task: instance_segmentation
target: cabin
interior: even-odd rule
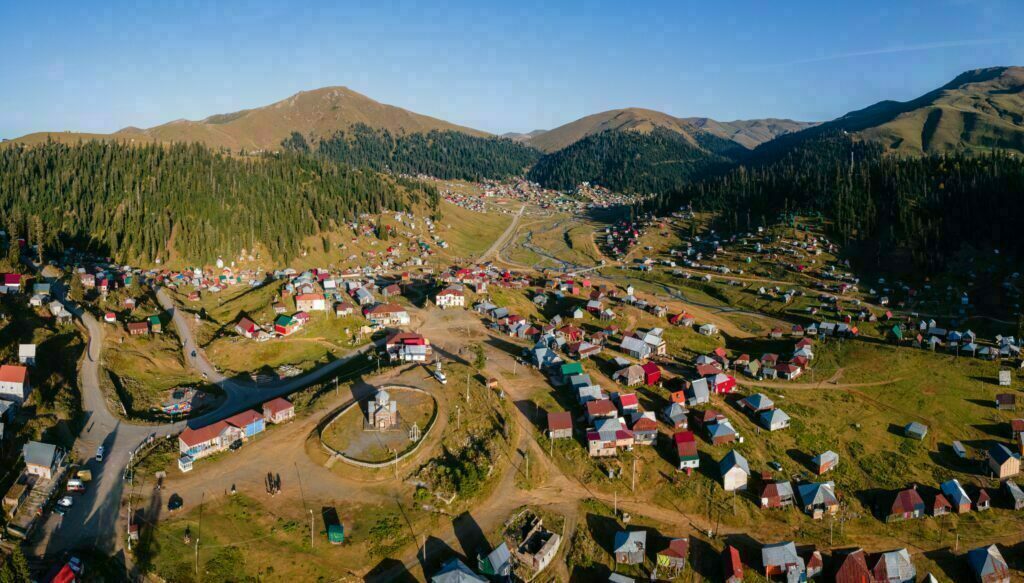
[[[886,516],[886,522],[892,522],[920,518],[925,515],[925,503],[915,487],[911,487],[897,493]]]
[[[874,581],[892,583],[914,583],[916,579],[916,571],[908,551],[904,548],[892,551],[884,552],[870,557],[869,563]]]
[[[246,317],[242,317],[234,327],[235,332],[246,338],[253,339],[258,335],[259,327],[250,319]]]
[[[744,579],[743,564],[738,549],[731,545],[726,545],[722,554],[724,578],[724,583],[742,583]]]
[[[761,508],[777,509],[792,506],[794,502],[794,494],[792,484],[788,481],[764,481],[759,496]]]
[[[127,324],[127,329],[128,333],[132,336],[140,336],[149,334],[150,331],[148,322],[142,321],[144,322],[131,322]]]
[[[993,544],[986,547],[980,547],[967,552],[966,559],[974,578],[978,583],[1011,583],[1011,572],[1009,566],[997,546]]]
[[[1015,476],[1020,473],[1021,460],[1019,455],[1011,450],[1005,445],[1001,443],[997,443],[990,448],[987,453],[988,463],[989,468],[998,479],[1003,480]]]
[[[1014,482],[1010,480],[1003,481],[1003,487],[1006,492],[1006,496],[1010,507],[1015,510],[1019,510],[1024,509],[1024,491]]]
[[[619,531],[615,533],[613,551],[616,563],[630,565],[644,563],[646,555],[647,532],[642,530],[635,531]]]
[[[628,387],[637,386],[644,383],[646,376],[646,371],[642,366],[634,364],[619,370],[613,374],[613,380],[621,382]]]
[[[688,552],[689,543],[688,538],[676,538],[669,541],[667,547],[661,551],[656,556],[656,564],[659,571],[663,570],[668,572],[666,574],[673,577],[685,570]]]
[[[790,581],[801,581],[806,580],[806,564],[803,558],[798,555],[795,543],[791,542],[781,542],[762,546],[762,563],[765,569],[764,576],[770,580],[775,577],[784,577]]]
[[[642,366],[644,377],[643,384],[650,386],[656,385],[661,380],[661,370],[659,366],[652,362],[647,362]]]
[[[952,479],[945,482],[940,485],[940,490],[943,495],[954,512],[959,513],[965,513],[970,512],[972,505],[972,501],[957,479]]]
[[[839,455],[833,451],[829,450],[812,458],[811,465],[817,475],[821,475],[833,469],[838,465]]]
[[[10,401],[20,405],[26,400],[31,391],[31,387],[28,367],[21,365],[2,365],[0,368],[0,398]]]
[[[858,548],[843,552],[838,550],[833,554],[833,558],[838,565],[833,575],[833,580],[837,583],[874,583],[873,575],[867,565],[866,555],[863,550]]]
[[[273,424],[280,424],[289,421],[295,417],[295,409],[293,404],[284,398],[278,397],[263,404],[262,409],[265,422]]]
[[[547,421],[548,427],[548,435],[550,439],[554,439],[571,438],[573,431],[572,413],[565,411],[561,412],[554,412],[548,413]]]
[[[826,515],[833,515],[837,513],[839,508],[839,503],[835,493],[835,486],[832,481],[818,483],[806,483],[796,486],[803,510],[815,520],[821,519]]]
[[[63,459],[63,455],[61,451],[56,445],[34,441],[28,441],[22,448],[26,474],[39,477],[46,480],[53,479]]]
[[[317,293],[303,293],[295,296],[296,310],[309,312],[314,311],[327,311],[327,305],[325,295]]]
[[[682,431],[674,434],[673,439],[677,453],[679,470],[685,471],[689,474],[694,469],[699,468],[699,458],[695,435],[689,431]]]
[[[790,416],[780,409],[773,409],[761,413],[758,418],[761,426],[770,431],[775,431],[784,429],[790,427]]]
[[[747,460],[738,452],[734,450],[726,454],[724,458],[719,462],[719,468],[724,490],[729,491],[735,491],[746,490],[748,481],[750,474],[750,469]]]

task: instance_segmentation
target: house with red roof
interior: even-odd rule
[[[22,404],[31,391],[29,375],[29,370],[26,366],[18,365],[4,365],[0,367],[0,398]]]
[[[699,467],[699,458],[695,436],[693,432],[689,431],[682,431],[673,434],[673,441],[676,447],[678,458],[679,469],[685,471],[689,474],[695,469]]]
[[[252,339],[256,337],[260,329],[252,320],[246,317],[242,317],[236,324],[234,329],[236,333],[246,338]]]
[[[647,362],[642,365],[641,366],[644,372],[644,384],[649,386],[657,384],[661,378],[661,370],[659,366],[652,362]]]
[[[409,325],[410,321],[410,317],[406,309],[396,304],[381,304],[371,308],[366,311],[365,316],[371,323],[381,326]]]
[[[179,450],[182,456],[187,456],[193,460],[202,458],[224,450],[232,443],[241,437],[238,430],[224,421],[219,421],[212,424],[198,428],[187,427],[179,436]]]
[[[295,296],[296,309],[300,311],[326,311],[327,307],[325,296],[319,293],[303,293]]]
[[[280,424],[288,421],[294,418],[295,414],[295,409],[293,404],[284,398],[279,397],[263,404],[262,410],[265,422],[275,424]]]
[[[464,293],[462,290],[455,288],[447,288],[435,295],[435,303],[439,308],[444,309],[451,307],[465,307],[466,303],[466,298]]]

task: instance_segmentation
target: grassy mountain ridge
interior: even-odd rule
[[[783,136],[758,148],[768,150],[794,146],[802,141],[835,131],[849,132],[857,138],[881,144],[887,151],[910,155],[930,154],[963,151],[976,153],[999,149],[1024,153],[1024,67],[994,67],[967,71],[943,86],[905,102],[886,100],[806,130]]]
[[[43,132],[27,135],[12,141],[30,144],[45,142],[49,139],[65,143],[96,139],[141,143],[197,142],[213,148],[226,148],[232,150],[275,150],[295,131],[312,140],[331,136],[338,132],[360,124],[398,134],[421,133],[432,131],[454,131],[481,137],[489,135],[485,132],[461,126],[376,101],[345,87],[327,87],[311,91],[303,91],[267,106],[210,116],[200,121],[177,120],[148,129],[130,127],[111,134],[86,134],[70,132]]]
[[[777,136],[813,126],[813,123],[779,119],[740,120],[728,122],[721,122],[704,117],[678,118],[662,112],[641,108],[624,108],[590,115],[528,138],[526,142],[542,151],[549,153],[562,149],[586,137],[611,130],[621,131],[628,130],[647,133],[658,127],[678,134],[693,145],[698,145],[698,134],[705,132],[718,137],[733,141],[749,150]]]

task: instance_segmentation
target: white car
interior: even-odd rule
[[[73,504],[73,498],[69,496],[65,496],[58,500],[57,504],[62,507],[67,508],[71,507]]]

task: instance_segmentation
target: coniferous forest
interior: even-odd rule
[[[355,125],[347,131],[338,132],[330,138],[319,141],[314,150],[300,134],[294,134],[282,144],[285,148],[297,151],[316,152],[327,158],[357,167],[369,168],[381,172],[415,175],[423,174],[443,179],[458,179],[474,181],[509,178],[520,175],[541,156],[539,151],[508,139],[478,137],[455,131],[432,131],[428,133],[403,134],[397,135],[385,130],[374,129],[364,125]]]
[[[734,164],[728,155],[734,154],[738,145],[727,146],[723,140],[707,135],[706,147],[698,147],[679,134],[659,127],[648,133],[629,131],[606,131],[586,137],[563,149],[542,157],[527,175],[530,179],[548,188],[568,190],[583,182],[592,182],[620,192],[640,194],[661,193],[681,188],[701,176],[726,169]]]
[[[109,142],[89,142],[72,146],[50,143],[34,147],[15,146],[0,149],[0,212],[9,233],[42,241],[50,250],[67,245],[111,255],[121,262],[149,262],[170,257],[170,248],[189,261],[209,260],[219,255],[229,256],[260,244],[277,258],[286,259],[300,252],[302,239],[336,227],[362,213],[376,213],[386,209],[399,210],[421,203],[436,209],[439,202],[435,188],[414,181],[393,179],[368,170],[355,169],[314,157],[291,154],[244,159],[218,154],[201,145],[130,146]]]
[[[1000,151],[982,155],[955,154],[942,156],[902,157],[884,153],[878,144],[855,141],[839,132],[810,140],[789,149],[758,148],[756,162],[694,182],[660,196],[649,204],[647,209],[665,213],[690,203],[697,209],[721,211],[725,227],[744,230],[773,221],[780,213],[817,211],[832,221],[834,234],[843,241],[859,245],[872,263],[883,266],[892,253],[907,254],[916,266],[928,269],[941,268],[949,257],[966,246],[985,253],[997,249],[1020,257],[1024,252],[1024,241],[1014,235],[1024,223],[1024,211],[1018,203],[1024,190],[1024,160]]]

